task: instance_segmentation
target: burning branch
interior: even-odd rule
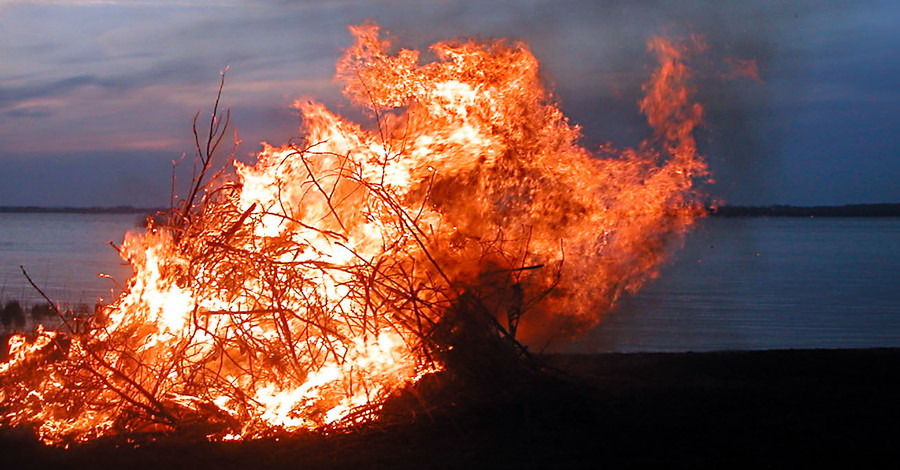
[[[196,197],[200,191],[206,184],[205,178],[212,165],[214,157],[230,124],[230,108],[226,109],[224,121],[219,119],[219,107],[225,82],[225,77],[228,67],[220,73],[220,82],[214,104],[204,145],[201,145],[201,139],[198,127],[199,109],[192,119],[192,130],[194,138],[196,157],[193,175],[187,198],[182,202],[183,206],[180,217],[170,221],[174,226],[190,223],[189,215],[194,206]],[[236,131],[234,132],[234,144],[227,158],[230,161],[233,157],[239,143]],[[200,169],[198,174],[196,166],[199,161]],[[174,193],[174,175],[173,177],[173,195]]]

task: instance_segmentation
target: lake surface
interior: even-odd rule
[[[700,351],[742,349],[900,347],[900,218],[784,218],[711,218],[702,221],[700,227],[688,237],[684,247],[661,272],[660,276],[634,296],[622,299],[618,309],[605,317],[602,324],[568,349],[584,352],[617,351]]]
[[[55,214],[33,213],[0,213],[0,300],[15,299],[27,304],[41,302],[41,296],[28,283],[19,266],[23,266],[35,283],[55,302],[74,304],[84,303],[93,306],[100,298],[108,300],[114,297],[118,291],[114,282],[97,275],[103,273],[124,284],[131,274],[131,268],[123,264],[115,249],[108,242],[120,245],[127,230],[138,230],[143,217],[136,214]]]
[[[705,218],[659,275],[635,296],[623,298],[617,310],[605,316],[599,326],[561,350],[578,352],[631,351],[700,351],[746,349],[805,348],[900,347],[900,219],[894,218]],[[131,272],[107,241],[120,244],[126,231],[136,229],[142,218],[137,215],[99,214],[0,214],[0,301],[12,298],[31,303],[40,301],[39,295],[30,287],[18,267],[22,265],[41,288],[57,302],[94,304],[99,298],[110,299],[117,293],[115,282],[96,276],[102,271],[124,284]]]

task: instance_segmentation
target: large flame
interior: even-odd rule
[[[538,62],[522,42],[443,42],[432,46],[437,61],[420,66],[418,51],[404,50],[393,56],[375,24],[350,28],[357,41],[336,66],[347,97],[374,113],[374,130],[347,122],[316,103],[296,102],[305,123],[305,139],[293,145],[264,147],[254,166],[237,163],[234,181],[207,187],[201,203],[142,234],[128,234],[121,251],[135,272],[125,293],[96,318],[87,332],[42,332],[30,344],[16,337],[10,361],[2,365],[5,422],[14,425],[32,424],[43,441],[57,443],[119,433],[197,429],[216,439],[252,438],[274,432],[341,427],[374,417],[387,394],[441,368],[439,329],[464,295],[490,314],[498,333],[531,342],[594,325],[624,291],[633,291],[654,274],[665,254],[701,213],[693,183],[707,171],[691,136],[703,113],[690,99],[682,44],[658,38],[649,43],[660,65],[647,84],[641,106],[655,135],[638,149],[617,151],[608,145],[594,156],[579,145],[580,130],[569,123],[539,80]]]

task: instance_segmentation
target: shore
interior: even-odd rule
[[[900,459],[900,378],[900,349],[866,349],[862,350],[786,350],[712,353],[557,355],[543,357],[548,371],[536,378],[484,396],[471,397],[403,424],[369,426],[351,433],[331,436],[307,435],[240,443],[211,443],[189,438],[166,438],[136,447],[117,441],[102,441],[64,449],[47,448],[15,430],[0,429],[0,460],[6,464],[28,465],[97,468],[410,468],[567,468],[652,466],[656,467],[795,468],[822,465],[884,466]]]
[[[870,203],[868,204],[859,204],[808,206],[776,205],[758,206],[740,206],[726,205],[707,208],[710,216],[733,217],[900,217],[900,203]],[[104,213],[117,214],[139,214],[150,215],[164,212],[169,209],[163,207],[105,206],[83,207],[49,206],[0,206],[0,213],[57,213],[100,214]]]

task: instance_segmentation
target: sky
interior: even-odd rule
[[[900,202],[900,27],[900,3],[893,1],[792,1],[724,2],[708,0],[566,1],[474,1],[106,0],[0,0],[0,206],[166,206],[170,198],[172,162],[192,150],[191,118],[199,110],[208,117],[222,70],[228,67],[223,103],[229,106],[240,140],[237,157],[250,162],[263,141],[279,145],[299,136],[299,115],[289,105],[298,98],[319,100],[340,113],[355,113],[333,80],[334,64],[353,40],[346,26],[372,20],[380,24],[401,48],[424,48],[436,41],[465,37],[488,38],[506,37],[527,42],[541,64],[541,73],[565,113],[582,128],[588,149],[608,141],[629,147],[648,135],[636,104],[653,64],[645,44],[653,35],[702,35],[710,50],[697,64],[697,99],[706,108],[706,124],[697,134],[716,181],[708,190],[723,203],[743,205],[789,204],[800,205]],[[720,77],[734,59],[755,61],[760,80]]]

